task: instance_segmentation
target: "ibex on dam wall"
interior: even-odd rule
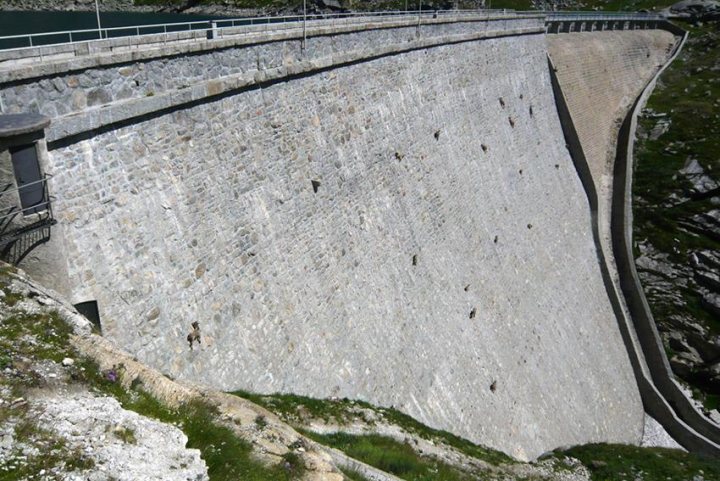
[[[201,342],[201,338],[199,325],[200,324],[196,321],[191,324],[194,329],[188,334],[187,339],[190,349],[193,350],[193,344],[196,340],[199,345]]]

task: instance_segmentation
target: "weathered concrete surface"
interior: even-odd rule
[[[612,180],[617,138],[620,124],[642,90],[669,57],[678,39],[674,34],[663,30],[635,30],[631,31],[613,31],[553,34],[547,36],[549,54],[557,70],[557,76],[565,96],[594,179],[599,198],[599,218],[602,241],[605,248],[609,247],[609,218],[612,195]]]
[[[425,422],[526,459],[558,446],[593,441],[639,442],[644,419],[637,389],[597,265],[586,198],[562,140],[547,70],[544,35],[530,35],[442,46],[385,57],[265,86],[112,130],[50,151],[50,163],[73,300],[98,299],[106,335],[147,362],[178,378],[200,381],[224,389],[242,388],[258,392],[288,391],[318,396],[346,396],[398,407]],[[201,322],[204,344],[191,353],[184,339],[193,320]]]
[[[620,125],[637,97],[662,65],[667,61],[678,38],[671,33],[663,30],[634,30],[552,34],[547,36],[548,51],[556,69],[556,74],[564,95],[593,178],[598,197],[598,218],[600,241],[616,291],[620,292],[618,275],[611,244],[610,223],[614,159],[616,154],[616,143]],[[626,318],[631,319],[624,300],[620,295],[620,304]]]

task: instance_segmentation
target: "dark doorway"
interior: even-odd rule
[[[102,331],[98,307],[97,301],[95,300],[75,304],[74,306],[77,311],[85,317],[97,328],[98,332],[102,333]]]
[[[17,183],[23,215],[28,215],[46,210],[46,206],[45,191],[37,155],[36,144],[27,144],[10,148],[11,155],[15,178]]]

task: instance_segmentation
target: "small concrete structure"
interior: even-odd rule
[[[17,263],[36,246],[48,240],[50,235],[50,226],[54,224],[46,181],[42,166],[47,161],[47,151],[44,139],[44,129],[50,125],[50,117],[34,113],[0,115],[0,258],[11,263]]]

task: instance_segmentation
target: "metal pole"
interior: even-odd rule
[[[303,36],[302,49],[306,49],[306,22],[307,18],[306,7],[306,1],[308,0],[303,0]]]
[[[96,13],[97,21],[97,25],[99,34],[99,38],[102,39],[102,35],[101,24],[99,8],[98,4],[98,0],[95,0]]]

